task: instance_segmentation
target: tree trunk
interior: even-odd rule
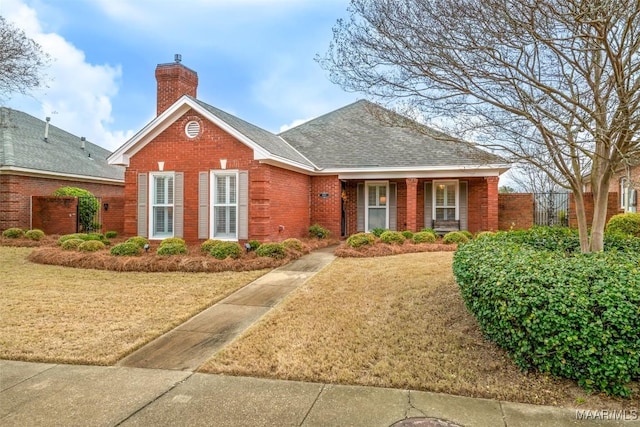
[[[587,223],[584,200],[584,195],[582,189],[574,189],[574,198],[576,213],[576,217],[578,225],[579,235],[581,250],[582,253],[590,252],[590,247]]]
[[[609,184],[605,185],[602,181],[598,189],[593,188],[593,194],[594,202],[592,228],[591,226],[590,248],[592,252],[602,251],[604,248],[604,231],[606,224],[606,220],[608,204],[608,194]],[[607,181],[605,178],[603,181]]]

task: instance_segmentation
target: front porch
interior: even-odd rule
[[[498,230],[498,176],[488,176],[486,177],[464,177],[380,179],[353,179],[341,180],[342,195],[341,224],[341,235],[345,237],[358,232],[370,231],[376,228],[382,228],[400,231],[407,230],[415,232],[425,228],[431,228],[442,234],[455,230],[467,230],[473,233],[488,230],[493,231]]]

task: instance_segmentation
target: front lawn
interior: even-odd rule
[[[203,365],[201,371],[206,372],[346,384],[356,384],[422,390],[529,403],[613,409],[639,407],[638,384],[632,383],[637,393],[629,400],[598,395],[587,395],[574,381],[555,379],[539,374],[521,372],[503,351],[483,338],[472,315],[467,312],[452,274],[451,263],[453,254],[449,252],[435,252],[371,258],[340,258],[292,294],[261,321]]]
[[[240,272],[200,273],[120,273],[34,264],[26,260],[31,248],[0,247],[0,338],[0,358],[7,359],[44,362],[109,365],[179,324],[267,272],[263,270]]]

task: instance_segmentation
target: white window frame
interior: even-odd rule
[[[239,213],[239,193],[240,189],[239,174],[237,170],[212,170],[210,173],[210,225],[209,229],[210,238],[213,239],[225,241],[238,241]],[[235,207],[235,230],[233,230],[233,235],[216,235],[216,217],[215,215],[216,207]],[[216,177],[219,176],[233,176],[235,179],[235,203],[216,204],[217,192]],[[228,194],[229,190],[228,185],[225,190]]]
[[[627,191],[628,193],[627,182],[628,182],[627,177],[621,177],[619,181],[620,206],[620,210],[621,209],[626,211],[627,205]]]
[[[150,172],[149,187],[150,188],[149,195],[149,233],[150,239],[163,239],[171,237],[174,237],[175,229],[175,188],[176,178],[174,172]],[[173,215],[172,233],[164,233],[156,234],[155,229],[155,221],[154,208],[158,207],[169,207],[173,208]],[[172,203],[158,204],[155,203],[156,195],[156,191],[155,178],[161,176],[174,178],[172,182],[173,187],[172,191],[173,197]]]
[[[437,220],[437,209],[442,208],[451,208],[451,206],[438,206],[436,200],[437,202],[437,191],[439,185],[455,185],[455,220],[458,221],[460,220],[460,191],[459,180],[434,180],[432,188],[432,216],[433,220]]]
[[[371,187],[386,186],[386,200],[384,208],[385,210],[385,224],[384,228],[389,230],[389,216],[390,188],[389,181],[365,181],[365,196],[364,194],[365,204],[364,210],[365,216],[365,231],[369,232],[372,231],[369,226],[369,211],[370,207],[369,203],[369,192]],[[376,205],[370,206],[373,208],[380,208],[379,203]]]

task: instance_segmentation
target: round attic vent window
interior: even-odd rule
[[[185,129],[185,131],[186,135],[190,138],[194,138],[199,135],[200,131],[200,124],[196,121],[190,121],[186,124]]]

